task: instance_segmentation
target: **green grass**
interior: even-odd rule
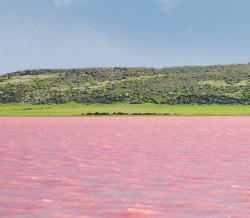
[[[103,104],[77,104],[73,103],[63,104],[36,105],[24,104],[18,104],[0,104],[0,116],[73,116],[96,115],[111,115],[115,114],[134,115],[141,115],[145,114],[152,115],[161,115],[196,116],[235,116],[246,115],[250,116],[250,105],[195,105],[197,104],[189,105],[168,105],[146,104],[129,104],[125,103]]]

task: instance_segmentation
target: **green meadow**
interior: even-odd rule
[[[148,104],[135,104],[121,103],[103,104],[99,103],[91,104],[78,104],[74,103],[60,104],[51,104],[43,105],[25,104],[14,103],[10,104],[0,104],[0,116],[65,116],[108,115],[148,115],[191,116],[241,116],[250,115],[250,105],[203,105],[194,104],[190,105],[170,105]]]

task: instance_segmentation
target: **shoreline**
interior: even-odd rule
[[[239,116],[250,116],[250,105],[220,105],[216,104],[206,105],[189,104],[185,105],[169,105],[147,104],[137,104],[119,103],[103,104],[99,103],[89,104],[79,104],[75,103],[61,104],[45,104],[41,105],[14,103],[10,104],[0,104],[0,117],[82,117],[105,116],[171,116]]]

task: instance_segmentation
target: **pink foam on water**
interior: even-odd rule
[[[96,218],[151,217],[155,218],[178,217],[250,217],[250,117],[100,117],[68,118],[0,118],[0,217],[15,218]]]

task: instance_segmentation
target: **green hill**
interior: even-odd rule
[[[77,102],[78,103],[100,103],[123,102],[131,103],[182,104],[196,103],[201,104],[250,104],[250,64],[240,65],[228,65],[200,67],[181,67],[157,69],[151,68],[99,68],[48,70],[33,70],[16,72],[0,76],[0,103],[32,103],[37,104]]]

